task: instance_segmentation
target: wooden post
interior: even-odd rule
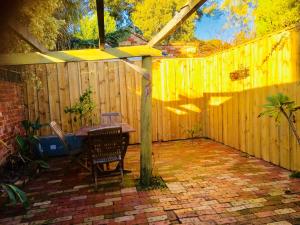
[[[143,57],[142,62],[142,66],[147,72],[147,76],[142,76],[142,82],[141,105],[141,144],[140,165],[140,178],[141,184],[145,186],[149,186],[150,184],[152,173],[152,57]]]
[[[9,24],[10,28],[20,37],[24,40],[34,48],[41,52],[45,53],[49,51],[32,35],[27,28],[20,24],[16,21],[10,21]]]
[[[102,51],[105,47],[105,32],[104,15],[104,0],[96,0],[97,14],[98,25],[99,39],[99,47]]]
[[[188,0],[186,4],[182,7],[178,13],[176,13],[174,17],[148,42],[148,45],[152,47],[160,42],[166,38],[170,35],[186,20],[201,6],[208,0]]]

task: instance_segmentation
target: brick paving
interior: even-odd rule
[[[155,162],[154,173],[163,177],[168,187],[167,189],[140,192],[136,190],[134,181],[139,175],[139,146],[130,146],[126,158],[125,167],[133,172],[125,175],[124,187],[120,187],[120,180],[118,176],[99,179],[100,185],[98,192],[94,192],[92,177],[77,165],[70,166],[68,158],[51,159],[51,169],[28,183],[25,189],[30,199],[31,207],[26,211],[18,207],[8,207],[0,211],[0,224],[62,224],[83,224],[87,225],[106,224],[221,224],[269,224],[277,225],[300,224],[300,179],[289,179],[289,171],[260,160],[246,155],[234,149],[206,139],[181,141],[153,144]],[[290,190],[291,194],[285,194],[285,190]]]

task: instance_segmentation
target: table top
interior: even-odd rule
[[[92,126],[88,126],[80,128],[79,130],[75,132],[75,135],[78,136],[87,136],[89,131],[95,129],[107,128],[112,127],[119,126],[117,125],[96,125]],[[126,123],[122,123],[118,125],[122,127],[122,133],[126,133],[135,132],[136,130],[128,124]]]

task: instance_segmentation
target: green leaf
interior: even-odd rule
[[[16,205],[17,202],[16,197],[14,193],[9,187],[7,184],[1,184],[1,186],[3,189],[7,194],[9,198],[10,203],[13,203],[11,204]]]
[[[17,135],[16,137],[16,141],[21,151],[23,151],[27,149],[28,148],[27,144],[25,140],[22,136]]]
[[[48,163],[42,160],[35,160],[34,162],[39,165],[39,167],[46,169],[49,169],[50,167]]]
[[[42,128],[44,126],[50,125],[48,124],[41,124],[40,122],[40,118],[39,117],[32,123],[31,123],[30,127],[32,128],[33,132],[38,130]]]
[[[30,129],[31,125],[31,122],[28,120],[23,120],[21,123],[24,128],[26,131]]]
[[[36,144],[41,142],[40,141],[38,137],[39,136],[34,135],[32,136],[30,136],[29,139],[30,143]]]
[[[8,184],[6,185],[9,186],[10,189],[13,190],[14,193],[17,198],[22,204],[25,208],[28,208],[29,207],[29,203],[25,192],[24,192],[20,189],[14,185]]]

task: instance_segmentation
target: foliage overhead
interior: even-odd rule
[[[50,1],[38,0],[17,0],[20,4],[13,8],[12,18],[16,19],[34,35],[44,46],[50,50],[58,50],[76,48],[97,47],[97,37],[96,0],[54,0]],[[167,41],[179,40],[184,41],[189,41],[194,39],[194,33],[196,26],[195,21],[203,15],[225,15],[227,19],[223,29],[228,29],[235,34],[234,44],[238,44],[256,36],[260,36],[286,27],[300,22],[300,0],[223,0],[219,1],[209,0],[202,7],[185,22],[178,29]],[[105,0],[105,11],[106,37],[113,47],[117,45],[117,40],[126,38],[127,32],[116,32],[122,29],[129,29],[135,32],[141,32],[149,40],[178,12],[185,2],[180,0],[166,0],[162,1],[150,0]],[[6,28],[2,28],[5,32],[2,31],[0,37],[4,44],[0,46],[0,53],[19,52],[26,52],[34,50],[26,42],[19,37],[11,30]]]
[[[46,48],[50,49],[55,49],[57,36],[58,36],[59,30],[63,25],[65,21],[55,18],[53,15],[60,5],[60,0],[45,1],[41,0],[32,0],[30,1],[26,1],[26,4],[24,3],[17,8],[15,13],[17,16],[16,18],[20,24],[29,29],[29,30]],[[17,36],[10,30],[8,28],[7,32],[1,32],[1,38],[5,45],[1,45],[0,52],[27,52],[32,50],[32,47],[27,44],[27,43]]]
[[[137,2],[133,12],[131,14],[133,24],[139,28],[143,33],[143,34],[146,39],[150,39],[168,23],[173,17],[177,12],[179,12],[185,1],[179,0],[167,0],[163,1],[149,0],[145,0]],[[186,41],[194,39],[195,21],[197,19],[197,15],[195,12],[190,18],[181,25],[169,39],[170,40],[177,40]]]
[[[234,37],[233,43],[236,44],[246,41],[252,38],[261,36],[274,31],[296,24],[300,22],[300,0],[288,0],[284,1],[280,0],[225,0],[219,1],[209,0],[204,4],[203,12],[207,15],[222,14],[226,16],[226,22],[223,28],[224,30],[228,29],[234,33]]]
[[[131,13],[134,9],[137,2],[136,0],[105,0],[104,2],[105,8],[109,13],[115,20],[117,24],[118,28],[132,25],[131,19],[130,16]],[[90,4],[90,8],[95,11],[96,9],[96,0],[89,0]]]
[[[274,31],[282,29],[300,22],[300,1],[298,0],[257,0],[257,7],[254,12],[254,19],[257,36],[261,36]]]
[[[75,32],[74,37],[83,40],[95,40],[99,39],[98,34],[98,25],[96,12],[91,15],[88,15],[84,17],[79,21],[79,25]],[[105,11],[104,18],[105,28],[105,32],[107,33],[111,33],[115,31],[116,29],[116,24],[115,20],[111,17],[107,11]]]

